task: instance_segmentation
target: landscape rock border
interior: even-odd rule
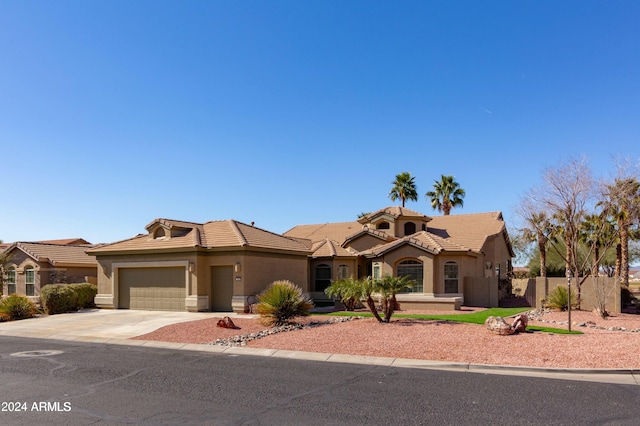
[[[363,318],[358,316],[351,316],[349,317],[334,317],[324,321],[314,321],[307,323],[294,323],[282,326],[274,327],[257,332],[244,334],[222,339],[218,339],[212,342],[206,344],[210,345],[225,346],[245,346],[248,342],[266,337],[274,334],[291,331],[315,327],[328,324],[338,323],[350,321]]]

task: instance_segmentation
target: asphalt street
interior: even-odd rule
[[[149,347],[63,341],[2,336],[0,340],[0,425],[56,424],[61,425],[100,424],[287,425],[431,425],[571,425],[598,424],[637,425],[639,420],[640,392],[638,386],[501,375],[404,368],[375,365],[333,363],[221,353],[210,353]]]

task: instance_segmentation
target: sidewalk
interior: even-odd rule
[[[501,366],[395,358],[360,356],[242,347],[227,347],[212,345],[136,340],[128,340],[133,337],[148,333],[164,326],[177,323],[221,316],[221,313],[200,313],[126,310],[105,310],[93,309],[73,313],[49,316],[17,321],[0,323],[0,336],[9,336],[124,345],[185,350],[233,355],[263,356],[303,360],[344,363],[351,363],[409,368],[433,369],[488,374],[510,375],[631,385],[640,385],[640,370],[624,369],[557,369],[549,368]],[[236,315],[224,313],[232,318]]]

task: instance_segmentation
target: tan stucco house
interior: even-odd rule
[[[310,257],[309,284],[311,295],[315,298],[323,298],[323,290],[334,280],[349,277],[361,278],[368,276],[376,278],[408,275],[417,282],[412,291],[397,296],[403,309],[457,309],[463,304],[481,306],[498,306],[498,274],[504,278],[511,269],[511,260],[514,255],[501,213],[462,214],[433,217],[394,205],[366,215],[353,222],[335,223],[297,226],[286,232],[284,236],[311,239],[313,252]]]
[[[134,309],[244,312],[248,310],[248,299],[262,291],[273,281],[285,279],[295,283],[316,300],[327,299],[323,291],[332,281],[342,278],[383,277],[387,275],[408,275],[417,282],[411,292],[399,295],[398,299],[404,309],[457,309],[463,304],[481,306],[497,306],[498,273],[504,278],[511,269],[512,250],[502,215],[498,212],[430,217],[402,207],[387,207],[350,222],[296,226],[281,235],[233,220],[213,221],[202,224],[158,218],[146,226],[146,233],[126,240],[89,249],[87,253],[96,257],[98,264],[98,294],[95,299],[96,305],[105,308],[129,308]]]
[[[211,221],[203,224],[157,218],[146,226],[147,233],[122,241],[93,248],[87,252],[96,257],[98,264],[98,293],[95,299],[96,306],[104,308],[121,308],[157,310],[243,312],[248,309],[248,298],[260,292],[274,281],[284,279],[293,281],[307,291],[308,261],[310,242],[280,235],[233,220]]]
[[[15,294],[25,295],[34,301],[39,301],[40,291],[46,284],[63,283],[95,282],[97,273],[97,263],[94,257],[87,254],[86,250],[93,246],[85,240],[77,237],[73,239],[55,240],[32,242],[16,242],[8,245],[5,250],[9,260],[5,266],[6,274],[3,284],[2,293],[6,295]]]

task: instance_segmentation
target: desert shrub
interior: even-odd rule
[[[566,287],[562,286],[558,286],[550,292],[548,296],[546,301],[545,306],[553,309],[557,309],[561,311],[564,311],[568,309],[568,291]],[[574,308],[578,306],[577,299],[575,293],[571,293],[571,307]]]
[[[77,292],[73,288],[66,284],[51,284],[42,288],[40,292],[41,303],[46,313],[50,315],[68,312],[76,311],[78,308]]]
[[[363,291],[361,282],[352,278],[335,281],[328,287],[324,291],[328,296],[338,298],[345,307],[345,311],[353,311],[361,305],[360,301],[363,296]]]
[[[68,287],[72,289],[76,292],[77,302],[77,308],[79,309],[90,308],[95,306],[94,299],[97,293],[97,286],[93,284],[87,283],[81,283],[79,284],[69,284]]]
[[[258,300],[257,311],[266,325],[275,326],[286,325],[295,317],[309,315],[311,307],[313,309],[313,304],[310,300],[303,297],[302,290],[292,282],[284,280],[274,282],[258,296]]]
[[[25,296],[14,294],[3,299],[0,303],[0,313],[9,320],[19,320],[34,317],[37,311],[35,305]]]

